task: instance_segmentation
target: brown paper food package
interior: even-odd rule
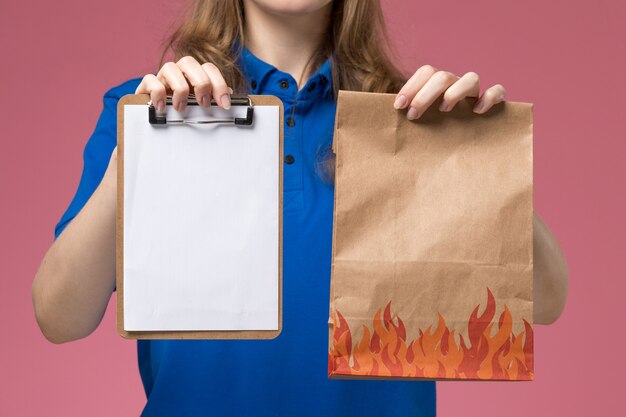
[[[533,365],[532,292],[533,262],[532,232],[533,216],[533,103],[501,102],[482,115],[471,112],[476,98],[464,98],[449,113],[438,111],[441,95],[418,120],[408,121],[405,110],[393,109],[394,94],[339,91],[333,146],[336,157],[336,169],[329,322],[329,378],[371,379],[533,380]]]

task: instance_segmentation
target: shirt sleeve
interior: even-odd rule
[[[92,134],[86,144],[83,153],[83,169],[78,187],[72,200],[55,227],[54,236],[55,240],[78,213],[89,199],[101,181],[108,165],[112,152],[116,145],[116,109],[118,98],[113,95],[109,89],[103,98],[103,107],[95,128]]]
[[[103,97],[103,107],[94,130],[86,144],[83,153],[83,168],[78,187],[72,200],[56,225],[54,231],[54,240],[58,237],[70,222],[80,211],[102,180],[110,159],[111,154],[117,143],[117,104],[122,95],[134,93],[142,78],[133,78],[106,91]]]

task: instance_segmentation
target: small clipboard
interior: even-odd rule
[[[265,95],[231,95],[231,109],[221,109],[213,99],[210,108],[200,107],[194,97],[190,95],[187,108],[179,113],[173,109],[171,96],[166,99],[165,112],[158,112],[147,94],[128,94],[118,101],[117,149],[116,276],[118,334],[127,339],[274,339],[282,331],[283,175],[283,103],[278,97]]]

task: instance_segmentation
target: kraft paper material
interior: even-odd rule
[[[533,300],[532,297],[533,259],[533,103],[500,102],[483,115],[472,112],[476,98],[465,98],[449,112],[439,112],[440,96],[418,120],[408,121],[405,110],[393,109],[394,94],[339,91],[333,146],[336,157],[336,171],[329,325],[329,378],[379,379],[533,380]]]

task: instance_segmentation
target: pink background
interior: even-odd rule
[[[535,102],[535,207],[560,240],[570,265],[570,296],[565,312],[555,325],[536,327],[536,381],[529,383],[438,383],[438,399],[440,416],[615,415],[623,404],[624,375],[626,371],[624,319],[626,224],[626,160],[625,110],[626,56],[624,49],[626,12],[624,0],[503,2],[499,0],[441,2],[386,0],[384,5],[395,44],[405,66],[414,70],[426,63],[460,74],[472,70],[480,75],[484,88],[500,82],[508,89],[507,100]],[[37,268],[53,238],[53,229],[74,194],[82,167],[82,151],[101,109],[103,92],[113,85],[155,69],[159,41],[178,13],[180,1],[155,0],[98,2],[69,0],[39,1],[0,4],[1,76],[0,162],[2,238],[0,270],[0,323],[3,330],[0,359],[0,416],[31,416],[49,413],[70,416],[139,415],[145,400],[137,368],[135,344],[116,335],[114,298],[99,329],[87,339],[56,346],[46,341],[37,328],[31,303],[30,286]]]

